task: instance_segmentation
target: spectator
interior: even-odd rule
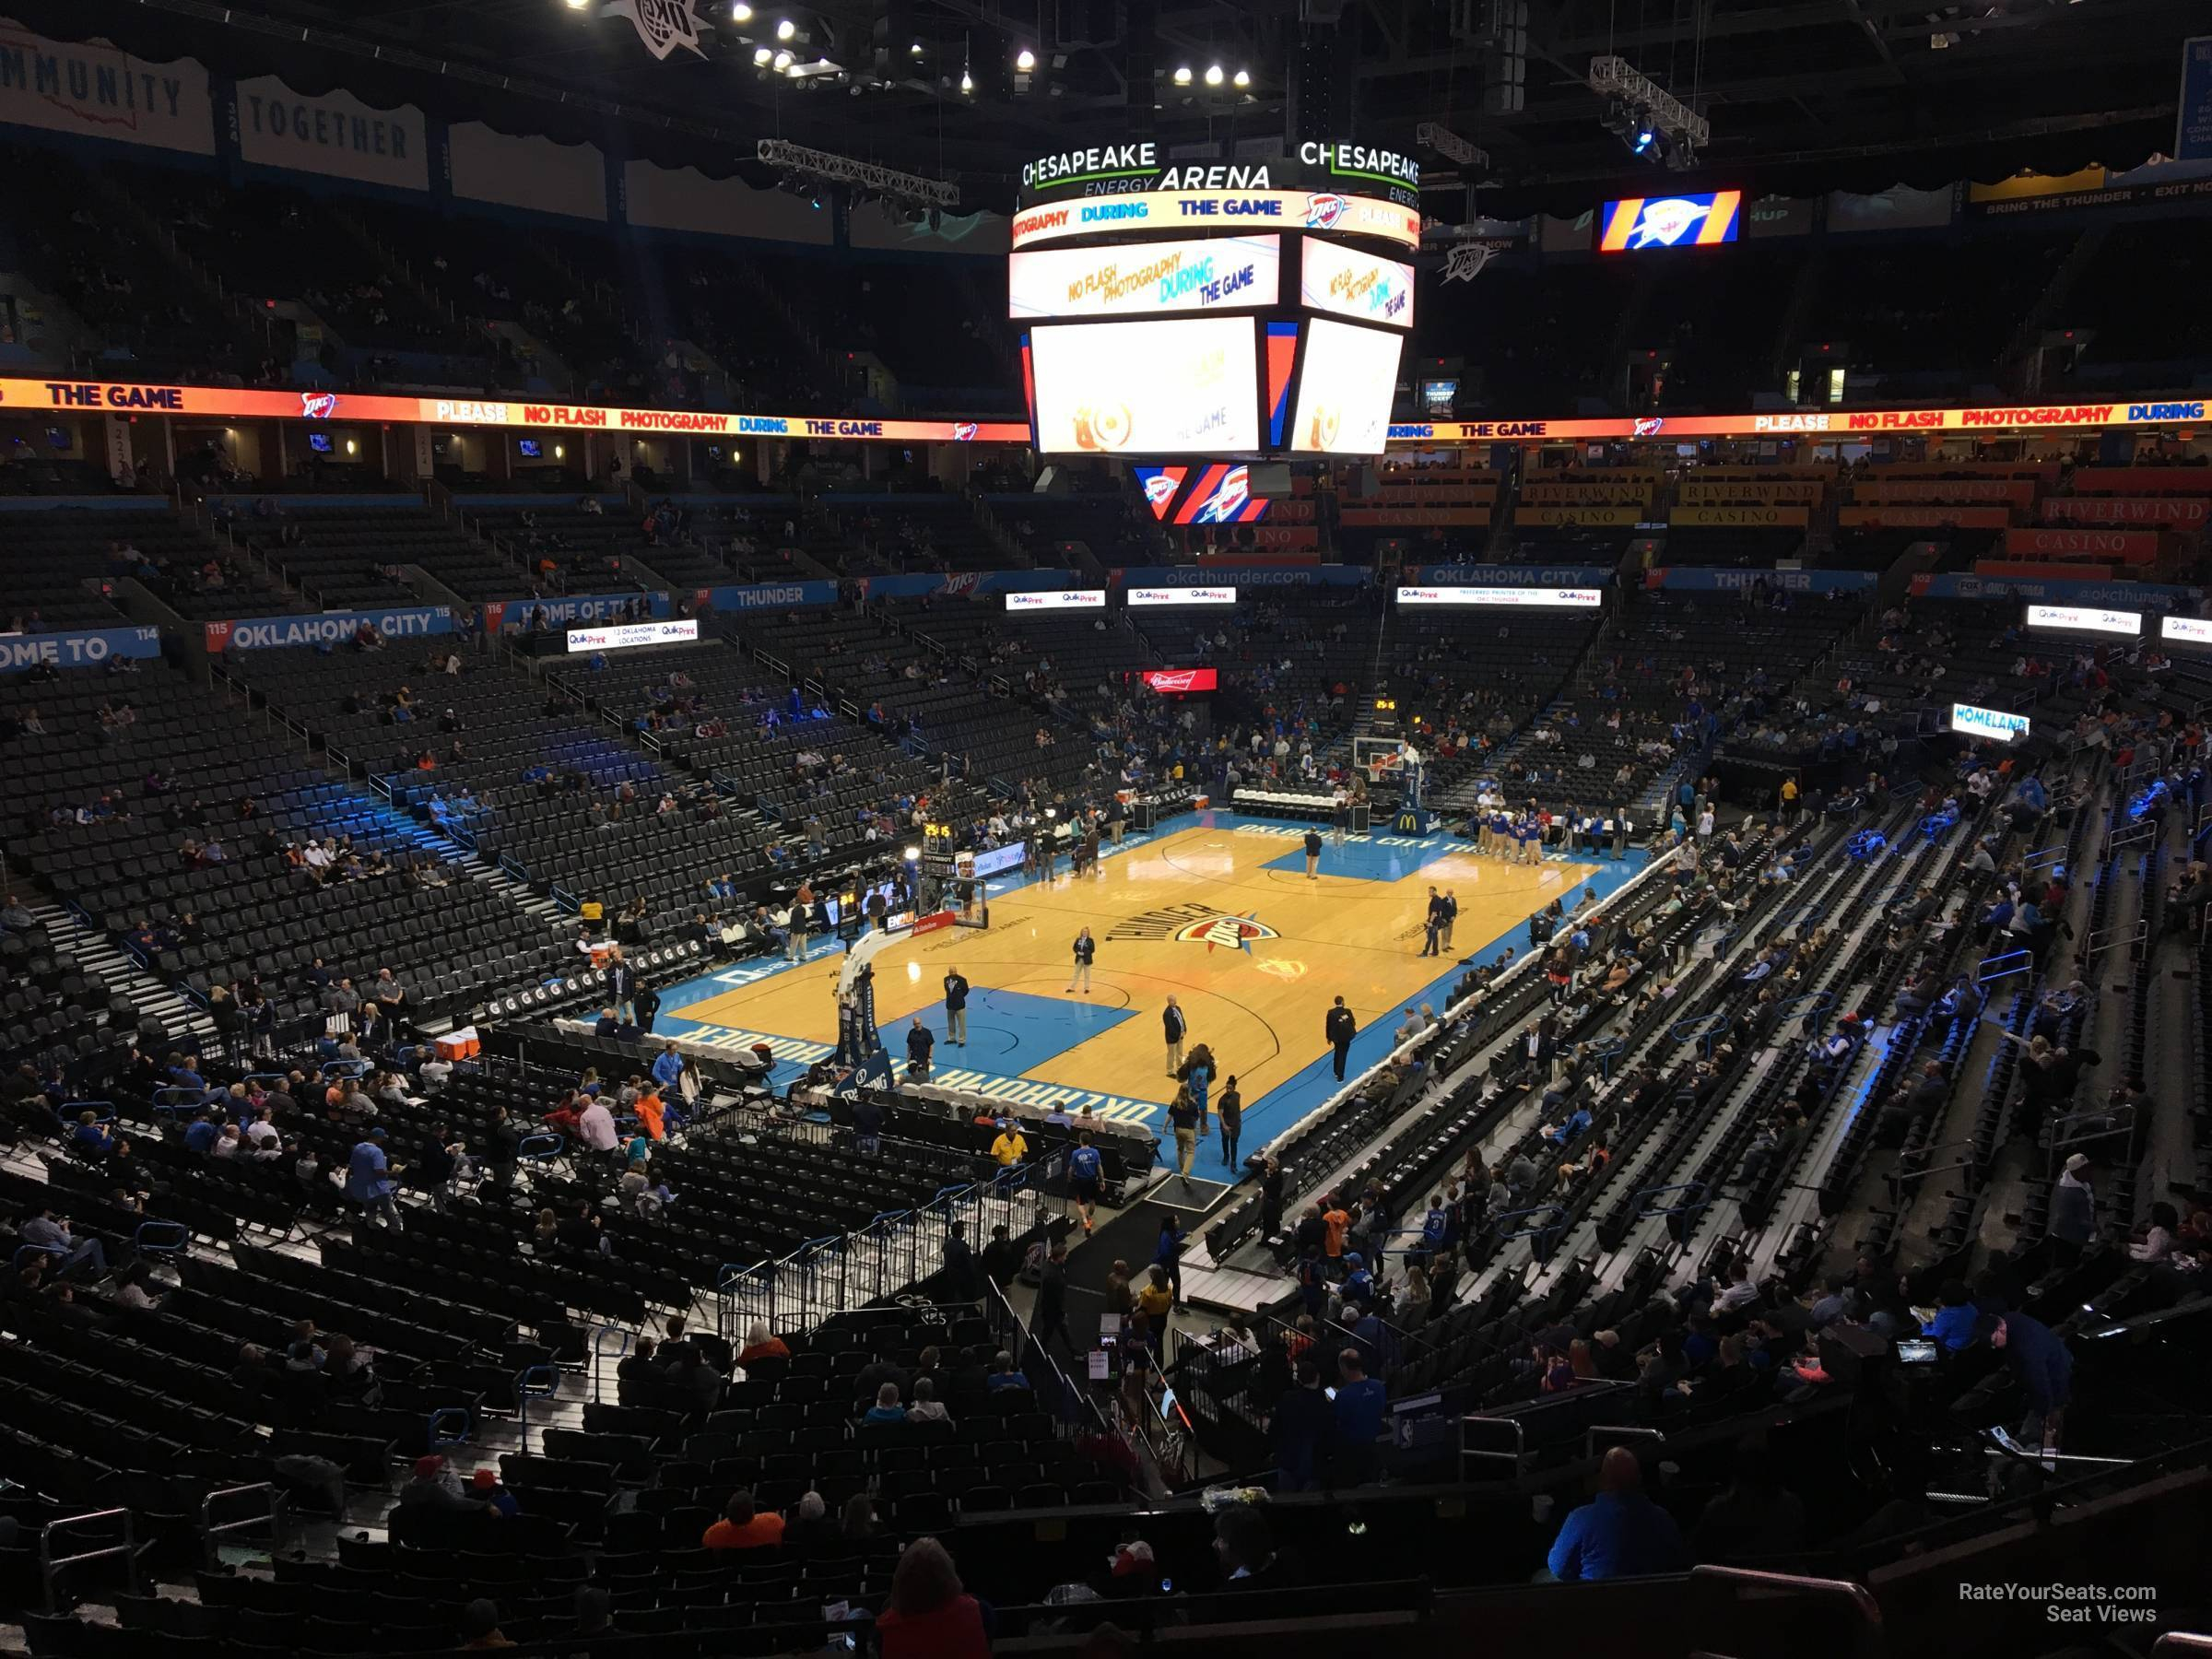
[[[886,1382],[877,1389],[875,1405],[868,1408],[860,1420],[864,1426],[905,1425],[909,1416],[900,1403],[900,1388],[896,1382]]]
[[[1789,1553],[1802,1547],[1805,1521],[1803,1501],[1780,1485],[1769,1449],[1755,1436],[1737,1444],[1730,1485],[1707,1504],[1694,1529],[1691,1542],[1695,1557],[1701,1561],[1723,1562]]]
[[[512,1648],[517,1645],[500,1630],[500,1617],[497,1604],[489,1597],[479,1597],[469,1602],[464,1608],[462,1618],[463,1651],[491,1651]]]
[[[366,1138],[355,1144],[351,1151],[346,1185],[346,1195],[362,1207],[363,1218],[399,1234],[406,1230],[394,1199],[396,1166],[389,1165],[384,1150],[386,1131],[379,1127],[371,1129]]]
[[[965,1593],[948,1553],[935,1538],[925,1536],[910,1543],[899,1557],[887,1606],[875,1623],[881,1659],[989,1659],[991,1625],[982,1604]]]
[[[743,1550],[781,1546],[786,1527],[782,1517],[771,1511],[758,1511],[752,1491],[742,1488],[732,1493],[726,1504],[724,1517],[707,1528],[701,1537],[701,1547],[708,1549]]]
[[[1680,1571],[1688,1564],[1688,1555],[1675,1519],[1643,1494],[1641,1465],[1630,1449],[1615,1446],[1605,1454],[1599,1472],[1599,1492],[1595,1500],[1569,1513],[1547,1559],[1550,1573],[1560,1582],[1586,1582]]]
[[[785,1529],[782,1541],[788,1547],[811,1548],[836,1543],[839,1535],[837,1524],[829,1518],[825,1500],[818,1491],[810,1490],[802,1495]]]
[[[991,1372],[985,1379],[985,1387],[988,1392],[994,1394],[1009,1389],[1030,1389],[1030,1383],[1025,1373],[1017,1368],[1013,1355],[1006,1350],[1000,1350],[994,1357]]]
[[[432,1453],[416,1459],[412,1476],[398,1493],[397,1505],[407,1508],[426,1508],[484,1512],[488,1506],[465,1490],[462,1483],[444,1457]]]
[[[935,1383],[929,1376],[920,1376],[912,1384],[914,1403],[904,1414],[910,1423],[922,1424],[941,1422],[949,1424],[952,1420],[947,1406],[935,1398]]]
[[[1300,1358],[1295,1366],[1293,1385],[1277,1400],[1269,1428],[1279,1472],[1278,1489],[1287,1492],[1312,1490],[1322,1484],[1327,1472],[1335,1423],[1335,1406],[1322,1389],[1320,1372],[1311,1359]]]
[[[1217,1558],[1223,1571],[1223,1590],[1233,1591],[1266,1589],[1289,1580],[1273,1544],[1271,1530],[1263,1512],[1249,1504],[1236,1503],[1223,1506],[1216,1515],[1214,1544]]]
[[[757,1321],[747,1330],[746,1343],[735,1357],[737,1366],[746,1367],[763,1359],[789,1360],[792,1352],[787,1345],[772,1332],[765,1322]]]
[[[1377,1478],[1380,1457],[1377,1442],[1382,1433],[1386,1404],[1386,1390],[1382,1379],[1368,1377],[1364,1359],[1358,1347],[1347,1347],[1338,1355],[1338,1379],[1334,1405],[1335,1480],[1342,1487],[1366,1484]]]
[[[58,1214],[51,1202],[41,1202],[34,1215],[21,1224],[18,1234],[23,1245],[33,1247],[51,1258],[48,1265],[51,1277],[57,1278],[88,1263],[96,1277],[105,1277],[108,1267],[103,1241],[96,1237],[79,1240],[73,1235],[67,1218]]]

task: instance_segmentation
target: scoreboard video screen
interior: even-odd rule
[[[1259,437],[1255,325],[1250,318],[1201,318],[1041,325],[1030,335],[1039,449],[1046,453],[1125,454],[1253,449]]]
[[[1293,427],[1292,450],[1305,453],[1354,455],[1381,453],[1386,441],[1403,339],[1398,335],[1325,320],[1309,324]]]
[[[1413,323],[1416,269],[1402,254],[1419,245],[1418,165],[1406,156],[1356,144],[1308,143],[1283,156],[1207,163],[1162,160],[1150,144],[1131,143],[1044,157],[1025,167],[1008,265],[1008,316],[1021,326],[1022,370],[1036,444],[1041,453],[1185,462],[1194,454],[1220,463],[1288,455],[1379,456],[1387,440],[1404,340]],[[1147,502],[1164,522],[1182,485],[1183,474],[1152,466],[1142,475]],[[1241,499],[1218,521],[1242,523],[1259,515]]]

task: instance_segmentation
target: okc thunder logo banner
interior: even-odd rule
[[[698,21],[691,12],[689,0],[609,0],[600,16],[627,18],[631,21],[641,41],[655,59],[665,61],[677,46],[687,49],[702,57],[706,56],[700,43]]]

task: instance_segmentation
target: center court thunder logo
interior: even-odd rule
[[[1205,945],[1210,952],[1219,946],[1250,952],[1252,941],[1279,938],[1280,935],[1251,915],[1234,915],[1201,903],[1188,903],[1138,913],[1115,924],[1107,935],[1109,941],[1127,939],[1160,940]]]

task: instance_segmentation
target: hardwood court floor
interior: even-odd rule
[[[1608,893],[1630,866],[1556,862],[1520,866],[1480,856],[1454,838],[1373,836],[1325,850],[1318,880],[1303,876],[1302,828],[1208,813],[1103,860],[1099,873],[1024,885],[992,899],[989,930],[955,929],[892,946],[875,959],[877,1020],[895,1062],[904,1063],[906,1024],[918,1014],[936,1037],[935,1080],[955,1084],[1018,1078],[1093,1096],[1097,1111],[1160,1125],[1176,1085],[1166,1070],[1161,1010],[1173,994],[1189,1021],[1186,1046],[1205,1041],[1244,1099],[1246,1155],[1334,1088],[1323,1024],[1333,997],[1342,994],[1362,1027],[1354,1068],[1385,1053],[1406,1008],[1427,999],[1440,1007],[1463,956],[1489,957],[1508,943],[1525,952],[1525,918],[1587,882]],[[662,1028],[712,1037],[713,1028],[797,1040],[791,1057],[835,1041],[833,990],[842,953],[836,949],[734,988],[706,980],[670,994]],[[1430,886],[1453,891],[1460,904],[1453,947],[1440,959],[1419,955]],[[972,983],[967,1047],[947,1045],[940,981],[956,965]],[[1088,924],[1099,943],[1090,993],[1069,990],[1073,939]],[[1044,1104],[1042,1088],[1009,1094],[1025,1104]],[[1207,1160],[1222,1175],[1217,1145]]]

